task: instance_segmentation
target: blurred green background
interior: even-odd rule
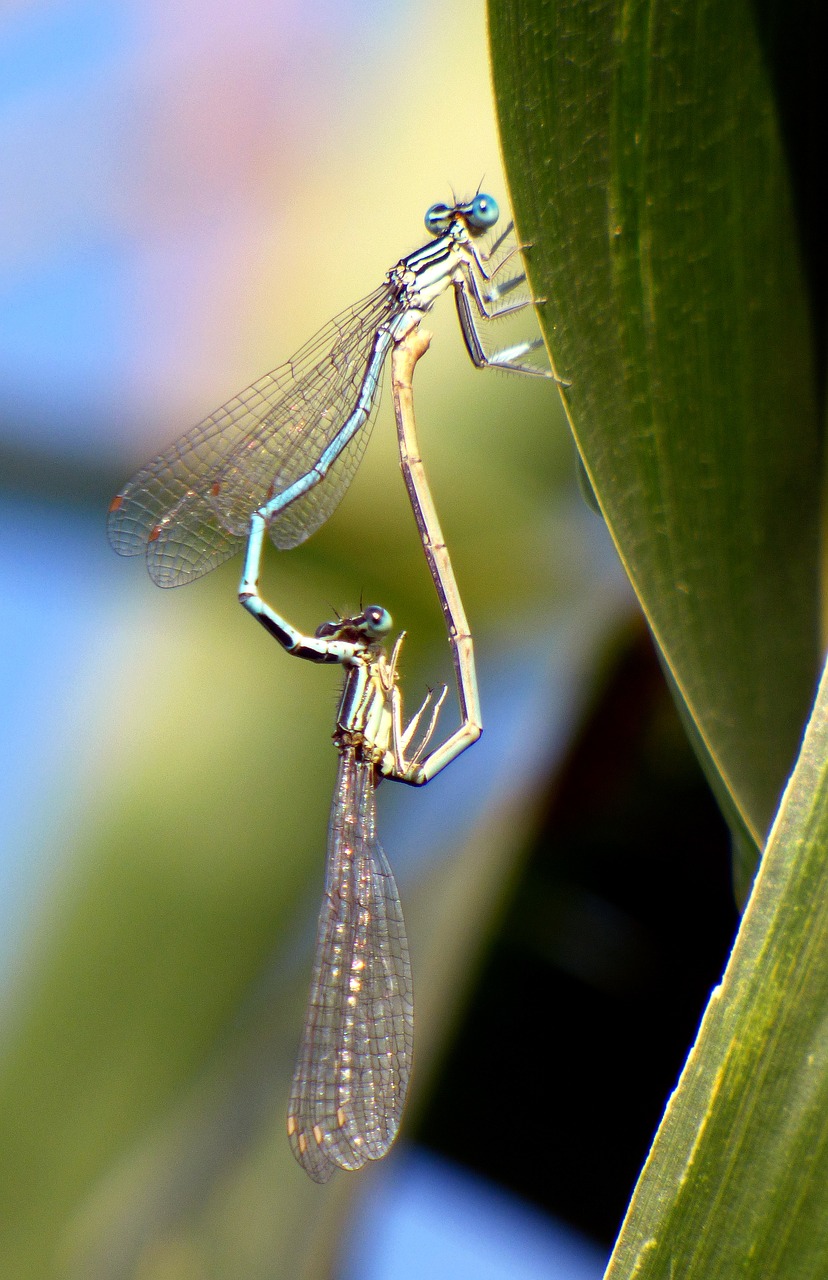
[[[137,562],[118,562],[104,542],[106,502],[134,469],[206,412],[287,356],[333,314],[376,286],[390,265],[425,239],[421,217],[431,202],[484,186],[506,204],[493,115],[482,7],[474,3],[401,5],[122,2],[52,2],[8,5],[0,21],[1,126],[8,156],[1,242],[0,425],[3,690],[2,876],[3,1046],[0,1061],[0,1273],[11,1278],[140,1276],[142,1280],[329,1274],[357,1179],[341,1178],[321,1192],[293,1164],[284,1135],[285,1098],[301,1021],[336,756],[330,741],[338,674],[290,661],[235,603],[238,560],[185,591],[158,592]],[[435,343],[416,374],[419,435],[478,646],[486,736],[426,793],[383,787],[380,828],[401,885],[413,951],[418,1012],[415,1118],[439,1048],[462,1004],[552,768],[591,696],[595,656],[632,605],[604,529],[578,496],[573,452],[555,388],[471,369],[448,301],[434,317]],[[367,456],[343,507],[307,547],[267,558],[265,595],[305,630],[363,598],[383,603],[408,633],[403,682],[411,703],[451,672],[439,615],[398,470],[388,394]]]

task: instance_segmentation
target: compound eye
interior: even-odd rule
[[[424,219],[426,228],[430,234],[436,236],[444,233],[449,227],[453,211],[450,207],[443,203],[438,203],[429,208]]]
[[[489,229],[496,224],[500,215],[497,203],[491,195],[479,193],[472,202],[471,211],[468,217],[469,224],[475,229],[481,231]]]
[[[367,630],[372,634],[378,636],[386,634],[392,628],[392,617],[386,609],[377,605],[366,607],[363,614]]]

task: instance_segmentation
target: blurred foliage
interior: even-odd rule
[[[692,6],[570,0],[490,0],[492,56],[506,167],[543,324],[559,373],[571,383],[562,393],[588,477],[658,644],[693,741],[736,836],[736,882],[745,890],[802,738],[818,670],[821,560],[824,325],[824,211],[813,175],[816,139],[824,137],[814,56],[821,22],[813,7],[704,1]],[[824,710],[819,703],[732,956],[646,1166],[609,1272],[614,1277],[725,1277],[750,1274],[822,1277],[828,1267],[824,1106],[828,1069],[820,1029],[824,1004]]]
[[[331,742],[338,674],[288,660],[236,605],[238,560],[187,591],[158,593],[137,563],[117,562],[103,539],[106,503],[134,468],[220,400],[297,348],[315,328],[376,284],[391,264],[423,240],[422,215],[453,179],[470,192],[482,174],[499,200],[506,195],[496,156],[481,6],[468,0],[454,10],[464,55],[444,36],[444,7],[287,14],[283,7],[204,0],[193,14],[175,6],[127,4],[115,41],[89,5],[23,9],[8,91],[14,199],[2,266],[11,267],[14,368],[3,365],[0,480],[23,551],[7,613],[27,644],[59,685],[59,706],[30,708],[31,733],[47,739],[37,812],[26,816],[38,871],[27,881],[4,1000],[0,1076],[0,1275],[22,1280],[185,1280],[330,1274],[352,1202],[382,1169],[312,1187],[290,1156],[283,1124],[307,986],[335,758]],[[472,371],[448,300],[434,316],[435,343],[417,372],[418,432],[478,647],[487,733],[480,745],[424,793],[382,787],[379,826],[401,883],[415,966],[418,1088],[426,1081],[520,849],[536,792],[588,688],[601,634],[630,600],[608,560],[606,533],[574,496],[571,444],[553,387]],[[306,630],[363,598],[381,601],[408,632],[402,680],[410,702],[452,672],[442,622],[399,474],[388,400],[358,477],[331,524],[290,556],[267,557],[265,595]],[[69,607],[85,640],[70,654],[61,607],[81,583]],[[399,854],[407,839],[420,860],[405,873]],[[378,130],[391,102],[416,103]],[[89,523],[95,539],[67,537],[67,527]]]
[[[310,1185],[290,1156],[284,1131],[286,1096],[299,1032],[335,761],[331,740],[338,674],[288,659],[236,605],[237,561],[187,591],[157,592],[138,563],[116,562],[103,541],[103,513],[117,478],[57,465],[49,469],[53,520],[68,501],[91,507],[101,528],[96,597],[99,625],[75,708],[83,778],[60,834],[62,862],[33,914],[4,1015],[4,1051],[0,1064],[0,1272],[24,1280],[53,1276],[186,1280],[202,1274],[249,1276],[325,1274],[339,1246],[346,1210],[366,1178],[338,1178],[324,1190]],[[602,531],[574,494],[572,453],[553,388],[526,380],[482,376],[468,366],[449,304],[434,319],[435,343],[417,373],[420,436],[469,614],[474,619],[487,706],[497,683],[486,675],[501,661],[511,679],[517,645],[531,645],[534,715],[531,766],[515,770],[513,757],[491,737],[425,794],[405,790],[396,805],[412,818],[431,802],[460,835],[456,861],[430,871],[417,892],[402,883],[414,957],[418,1008],[417,1081],[423,1083],[441,1025],[447,1028],[521,842],[538,776],[590,674],[590,656],[620,599],[612,582],[593,600],[601,563],[582,534]],[[304,629],[363,598],[380,600],[410,633],[404,653],[403,683],[413,702],[427,684],[452,675],[441,619],[399,473],[389,402],[385,404],[366,460],[339,513],[310,543],[288,556],[267,554],[264,594]],[[17,491],[39,493],[43,457],[17,455]],[[540,673],[554,663],[570,700],[546,704]],[[480,786],[474,764],[493,744],[497,785]],[[576,638],[547,655],[552,627],[564,617]],[[48,572],[65,573],[58,545]],[[395,800],[382,788],[379,816]]]

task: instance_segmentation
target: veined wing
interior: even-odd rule
[[[353,1170],[385,1154],[396,1136],[408,1086],[413,1050],[413,996],[408,948],[398,890],[375,830],[374,768],[347,749],[341,757],[331,816],[324,902],[319,919],[316,952],[308,1009],[290,1097],[288,1131],[294,1155],[315,1181],[326,1182],[335,1167]]]
[[[287,363],[267,374],[202,421],[134,477],[112,501],[107,529],[112,547],[121,555],[146,554],[149,572],[158,585],[169,587],[192,581],[234,554],[247,534],[251,513],[311,469],[356,405],[378,326],[394,312],[395,299],[386,284],[332,320]],[[294,546],[309,536],[334,510],[364,450],[370,423],[366,424],[318,488],[300,499],[291,517],[284,516],[284,537],[273,535],[279,546]]]

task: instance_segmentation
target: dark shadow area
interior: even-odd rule
[[[825,73],[825,61],[828,50],[828,6],[820,0],[751,0],[756,29],[775,92],[779,119],[791,179],[805,278],[810,295],[814,334],[814,350],[820,404],[824,405],[826,390],[826,353],[828,338],[828,245],[825,233],[828,204],[825,175],[828,158],[828,80]]]
[[[738,921],[731,888],[729,834],[684,734],[649,637],[642,624],[615,651],[601,693],[548,796],[534,842],[483,967],[475,993],[417,1136],[422,1142],[543,1206],[609,1247],[613,1241],[667,1099],[675,1085],[711,991],[722,973]]]

